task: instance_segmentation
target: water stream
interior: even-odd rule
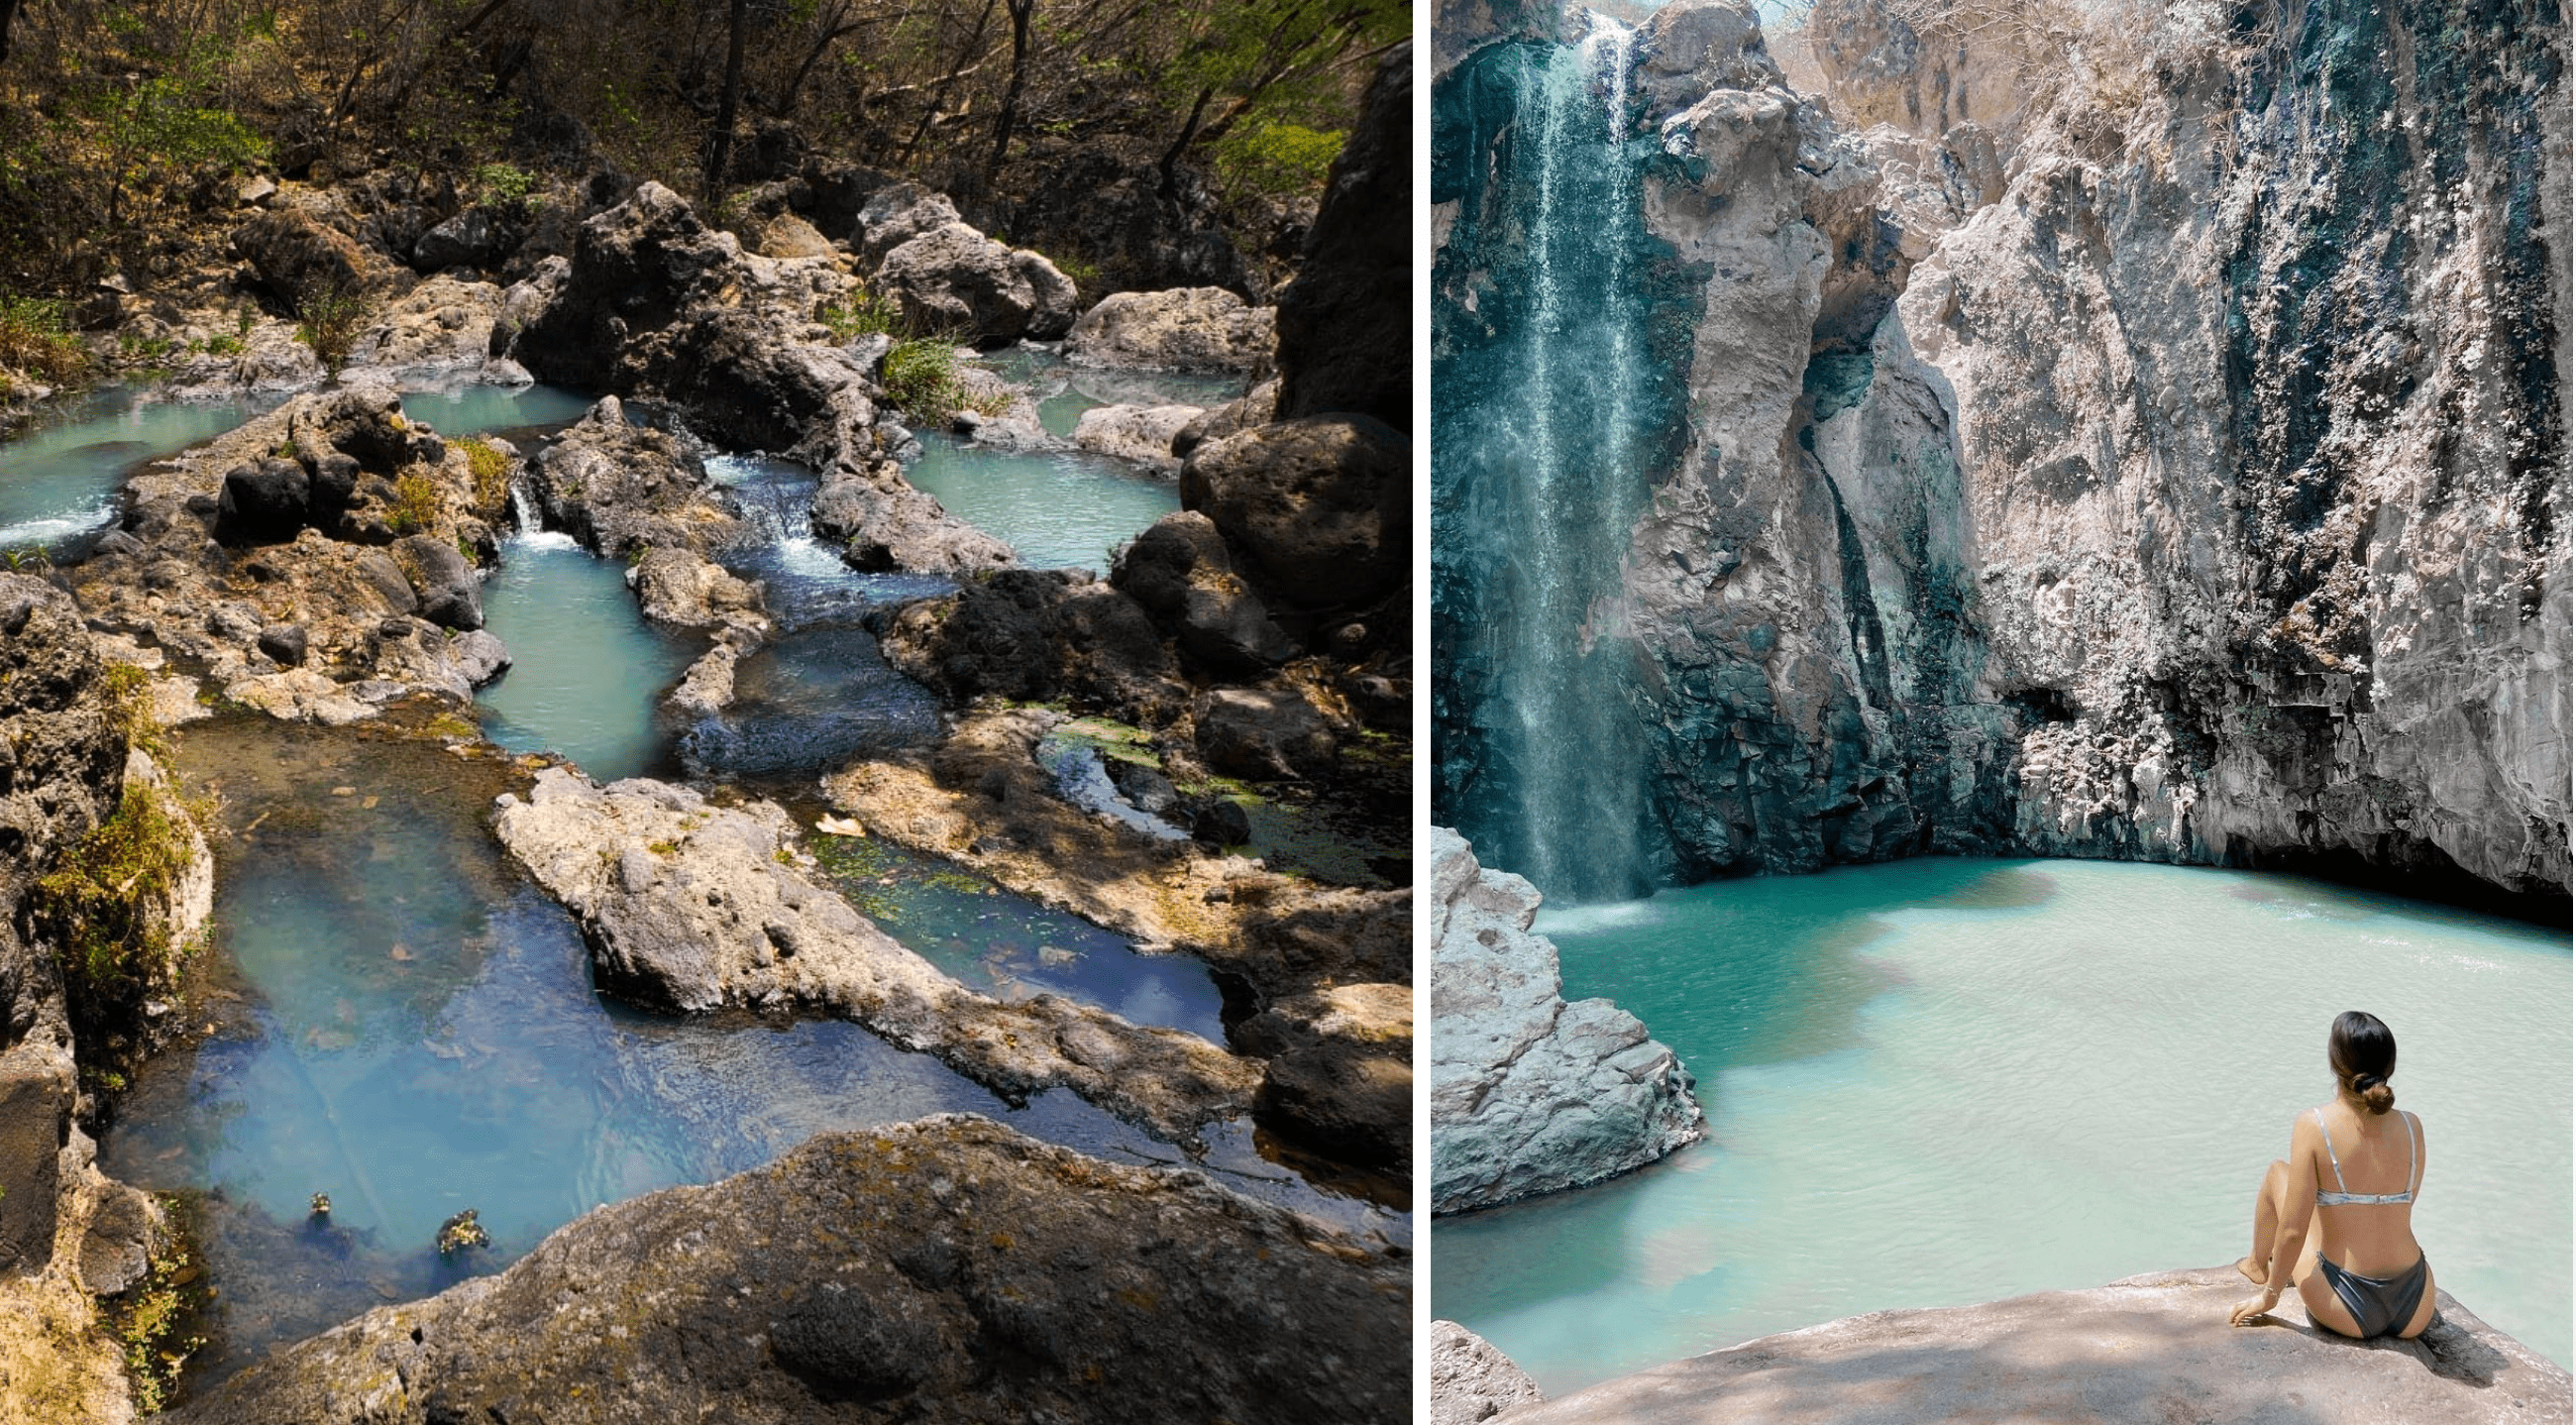
[[[2490,1322],[2563,1365],[2576,1356],[2566,1267],[2576,1246],[2569,948],[2564,932],[2288,877],[2146,865],[1925,859],[1807,876],[1743,879],[1540,917],[1560,949],[1567,998],[1606,994],[1637,1015],[1697,1074],[1711,1138],[1614,1183],[1439,1223],[1432,1308],[1494,1340],[1552,1395],[1651,1364],[1865,1311],[1961,1304],[2234,1260],[2248,1248],[2253,1192],[2266,1164],[2286,1151],[2291,1116],[2332,1093],[2324,1059],[2327,1024],[2348,1007],[2379,1013],[2398,1036],[2398,1101],[2426,1123],[2428,1168],[2414,1226],[2441,1285]]]
[[[511,865],[483,824],[506,769],[370,729],[308,730],[245,717],[192,726],[178,742],[182,774],[221,799],[217,908],[184,1043],[142,1069],[101,1140],[107,1170],[142,1187],[196,1193],[207,1266],[221,1294],[192,1381],[219,1379],[269,1350],[388,1301],[412,1299],[505,1264],[582,1211],[672,1184],[708,1180],[763,1163],[812,1134],[964,1108],[1119,1162],[1181,1163],[1183,1155],[1061,1091],[1015,1107],[939,1065],[843,1022],[650,1017],[597,996],[578,925]],[[506,749],[559,751],[602,779],[647,772],[735,779],[815,820],[812,774],[862,751],[930,739],[942,726],[935,699],[886,665],[863,623],[872,608],[950,588],[944,580],[856,574],[814,542],[804,522],[814,478],[783,462],[717,458],[757,537],[723,556],[737,571],[766,581],[776,638],[740,665],[736,707],[694,728],[670,723],[656,706],[705,639],[653,629],[642,619],[620,563],[594,558],[560,535],[517,530],[484,590],[487,619],[516,661],[480,698],[488,733]],[[813,837],[825,876],[865,912],[969,986],[1006,999],[1053,992],[1223,1042],[1222,993],[1202,962],[1138,954],[1126,939],[874,838]],[[75,531],[104,519],[126,470],[237,425],[255,406],[143,404],[110,396],[0,451],[0,512],[13,527]],[[1235,1188],[1375,1237],[1408,1241],[1406,1214],[1274,1164],[1245,1121],[1210,1129],[1197,1162]],[[531,448],[588,405],[574,393],[533,386],[407,393],[406,411],[450,436],[499,431]],[[1031,512],[1053,500],[1095,511],[1102,487],[1151,484],[1162,501],[1128,501],[1116,537],[1129,537],[1169,505],[1169,486],[1083,465],[1069,483],[1015,492]],[[493,1237],[490,1248],[451,1262],[432,1247],[440,1222],[469,1206]],[[1054,478],[974,453],[953,460],[959,478]]]
[[[29,432],[0,446],[0,552],[52,545],[103,526],[114,512],[115,494],[126,475],[145,462],[166,457],[232,429],[280,403],[283,397],[255,396],[218,400],[163,400],[126,387],[107,387],[64,402]]]
[[[1508,163],[1476,186],[1484,226],[1504,235],[1475,257],[1493,276],[1435,373],[1434,481],[1439,678],[1454,686],[1439,700],[1455,710],[1442,732],[1477,744],[1455,764],[1479,768],[1471,785],[1444,782],[1438,816],[1456,825],[1500,867],[1522,874],[1553,896],[1585,901],[1625,898],[1646,889],[1642,734],[1626,702],[1620,584],[1631,529],[1646,505],[1654,432],[1678,429],[1654,389],[1671,381],[1651,360],[1639,272],[1657,243],[1643,231],[1627,99],[1633,32],[1595,12],[1577,46],[1497,45],[1448,87],[1468,93],[1466,127],[1509,128]],[[1475,669],[1509,670],[1504,678],[1477,677]]]

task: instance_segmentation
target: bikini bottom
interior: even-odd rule
[[[2356,1321],[2361,1338],[2368,1338],[2400,1331],[2414,1318],[2428,1279],[2427,1263],[2421,1256],[2413,1266],[2391,1278],[2373,1278],[2345,1270],[2319,1254],[2318,1267],[2328,1285]]]

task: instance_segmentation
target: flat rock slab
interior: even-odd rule
[[[187,1425],[429,1425],[433,1422],[724,1422],[777,1425],[867,1420],[1116,1422],[1402,1422],[1410,1407],[1409,1257],[1375,1250],[1290,1211],[1238,1196],[1196,1171],[1112,1166],[969,1115],[945,1115],[869,1132],[822,1134],[774,1164],[709,1186],[674,1188],[598,1210],[559,1230],[498,1276],[473,1278],[430,1300],[383,1308],[269,1357],[166,1418]]]
[[[526,800],[505,794],[494,827],[502,843],[583,925],[602,987],[653,1005],[690,1013],[726,1006],[818,1009],[852,1019],[902,1047],[930,1054],[1012,1101],[1058,1085],[1170,1141],[1185,1141],[1203,1124],[1249,1111],[1260,1068],[1182,1030],[1134,1025],[1106,1011],[1046,994],[1010,1004],[972,992],[867,921],[834,891],[807,878],[798,864],[794,823],[771,802],[719,807],[692,790],[636,778],[599,787],[560,768],[540,772]]]
[[[1868,1313],[1659,1366],[1498,1417],[1510,1425],[1564,1425],[1568,1422],[1737,1422],[1913,1425],[1928,1420],[2170,1425],[2174,1422],[2264,1422],[2268,1425],[2359,1425],[2363,1422],[2548,1425],[2571,1420],[2571,1375],[2478,1318],[2442,1291],[2434,1325],[2415,1341],[2353,1341],[2312,1326],[2292,1295],[2263,1327],[2231,1328],[2227,1310],[2253,1292],[2231,1266],[2138,1276],[2089,1290],[2040,1293],[1970,1307]]]

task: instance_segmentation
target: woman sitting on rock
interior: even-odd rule
[[[2328,1060],[2339,1085],[2335,1100],[2296,1117],[2289,1159],[2270,1164],[2257,1197],[2252,1252],[2236,1265],[2264,1293],[2231,1309],[2230,1323],[2246,1325],[2266,1314],[2293,1281],[2312,1321],[2341,1334],[2362,1339],[2390,1333],[2410,1340],[2425,1330],[2435,1311],[2430,1269],[2411,1231],[2411,1210],[2426,1162],[2422,1126],[2412,1114],[2392,1113],[2395,1042],[2386,1024],[2368,1013],[2348,1010],[2333,1021]]]

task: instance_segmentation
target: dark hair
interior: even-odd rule
[[[2329,1039],[2330,1064],[2344,1088],[2361,1099],[2373,1115],[2387,1113],[2394,1104],[2394,1094],[2387,1081],[2394,1073],[2396,1053],[2393,1035],[2383,1021],[2364,1011],[2345,1011],[2334,1020]]]

